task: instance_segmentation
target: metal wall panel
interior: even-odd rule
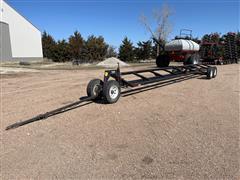
[[[1,21],[6,23],[9,25],[10,39],[11,44],[12,56],[14,58],[41,58],[43,57],[42,48],[41,36],[41,32],[27,20],[5,2],[1,0],[0,0],[2,5],[1,12],[2,16],[0,20]]]
[[[9,25],[5,23],[0,22],[0,61],[4,61],[11,60],[12,58],[11,44],[10,40]]]

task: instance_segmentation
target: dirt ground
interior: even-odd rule
[[[230,65],[218,66],[218,75],[215,79],[209,80],[202,78],[197,78],[123,97],[115,104],[110,105],[98,103],[88,103],[84,106],[72,110],[49,118],[45,120],[29,124],[10,131],[5,131],[5,127],[20,120],[24,120],[75,101],[80,97],[86,95],[85,89],[89,80],[98,77],[103,78],[103,70],[40,70],[36,72],[20,73],[13,75],[1,75],[1,149],[0,153],[1,159],[1,179],[113,179],[239,179],[239,133],[239,103],[240,85],[239,79],[240,65]]]

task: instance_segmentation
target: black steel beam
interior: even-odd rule
[[[134,73],[132,74],[138,77],[139,77],[144,80],[148,80],[148,78],[146,78],[146,77],[142,75],[137,73]]]
[[[171,74],[165,75],[162,77],[151,77],[144,81],[140,79],[141,80],[134,80],[128,81],[124,80],[127,82],[129,83],[127,84],[134,84],[135,86],[138,85],[144,85],[148,84],[162,81],[176,78],[185,76],[195,74],[197,73],[185,73],[187,74],[183,73],[185,74],[177,74],[175,75]]]
[[[25,120],[23,121],[17,122],[13,124],[8,126],[5,130],[7,130],[14,129],[27,124],[37,121],[43,120],[60,113],[68,111],[69,109],[73,109],[73,108],[78,106],[82,103],[85,102],[90,101],[94,98],[90,97],[85,97],[87,98],[81,99],[80,100],[70,104],[54,110],[47,112],[43,114],[40,114],[30,119]]]
[[[174,68],[170,66],[168,67],[160,68],[156,68],[141,70],[132,71],[122,72],[121,74],[122,76],[127,75],[128,75],[136,73],[143,73],[147,72],[158,71],[168,69],[172,69]]]

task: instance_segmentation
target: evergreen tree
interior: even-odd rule
[[[69,39],[69,43],[70,53],[71,59],[76,59],[78,60],[82,58],[81,54],[82,54],[83,47],[84,43],[84,40],[81,35],[77,30],[76,32],[75,30],[74,35],[70,36]]]
[[[109,46],[107,51],[106,58],[115,57],[117,57],[117,52],[116,52],[114,47],[113,46]]]
[[[42,41],[43,55],[44,57],[49,59],[53,59],[53,58],[54,52],[53,54],[55,47],[56,49],[56,43],[53,37],[50,35],[45,31],[44,31],[42,35]]]
[[[155,43],[153,43],[151,50],[151,57],[152,59],[156,59],[157,57],[157,44]]]
[[[134,59],[134,47],[132,42],[126,37],[125,37],[120,46],[119,51],[119,58],[123,61],[133,61]]]
[[[154,47],[155,50],[156,48],[156,56],[159,55],[165,54],[164,47],[166,43],[166,41],[164,40],[158,39],[160,40],[158,40],[154,38],[152,38],[153,41],[156,47],[157,48]],[[154,52],[153,54],[155,54]]]
[[[202,43],[206,43],[205,42],[207,43],[210,42],[210,35],[209,34],[205,34],[202,38]]]
[[[237,32],[236,40],[237,44],[237,53],[239,59],[240,57],[240,32]]]
[[[62,41],[58,41],[57,44],[54,49],[53,54],[53,60],[56,62],[65,62],[70,60],[71,58],[69,44],[65,41],[67,40],[60,40]]]
[[[96,37],[92,35],[91,36],[90,35],[85,43],[83,52],[83,56],[84,60],[92,62],[95,61],[101,61],[106,57],[108,46],[106,42],[105,42],[103,37],[102,36]]]
[[[152,42],[150,40],[148,41],[141,41],[143,42],[139,41],[137,44],[138,46],[135,51],[136,53],[136,58],[139,60],[143,60],[150,59],[151,55],[152,46]]]
[[[190,39],[198,44],[202,43],[201,42],[201,40],[197,37]]]

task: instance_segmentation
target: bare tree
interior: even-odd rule
[[[141,15],[140,19],[141,23],[145,26],[146,30],[150,32],[153,39],[157,44],[157,55],[159,55],[160,51],[160,47],[161,45],[163,49],[163,45],[166,41],[169,35],[172,31],[172,25],[170,22],[170,16],[172,15],[172,11],[168,5],[167,4],[163,4],[161,8],[153,11],[153,18],[156,24],[155,30],[153,30],[153,28],[150,24],[147,17],[145,15]]]

